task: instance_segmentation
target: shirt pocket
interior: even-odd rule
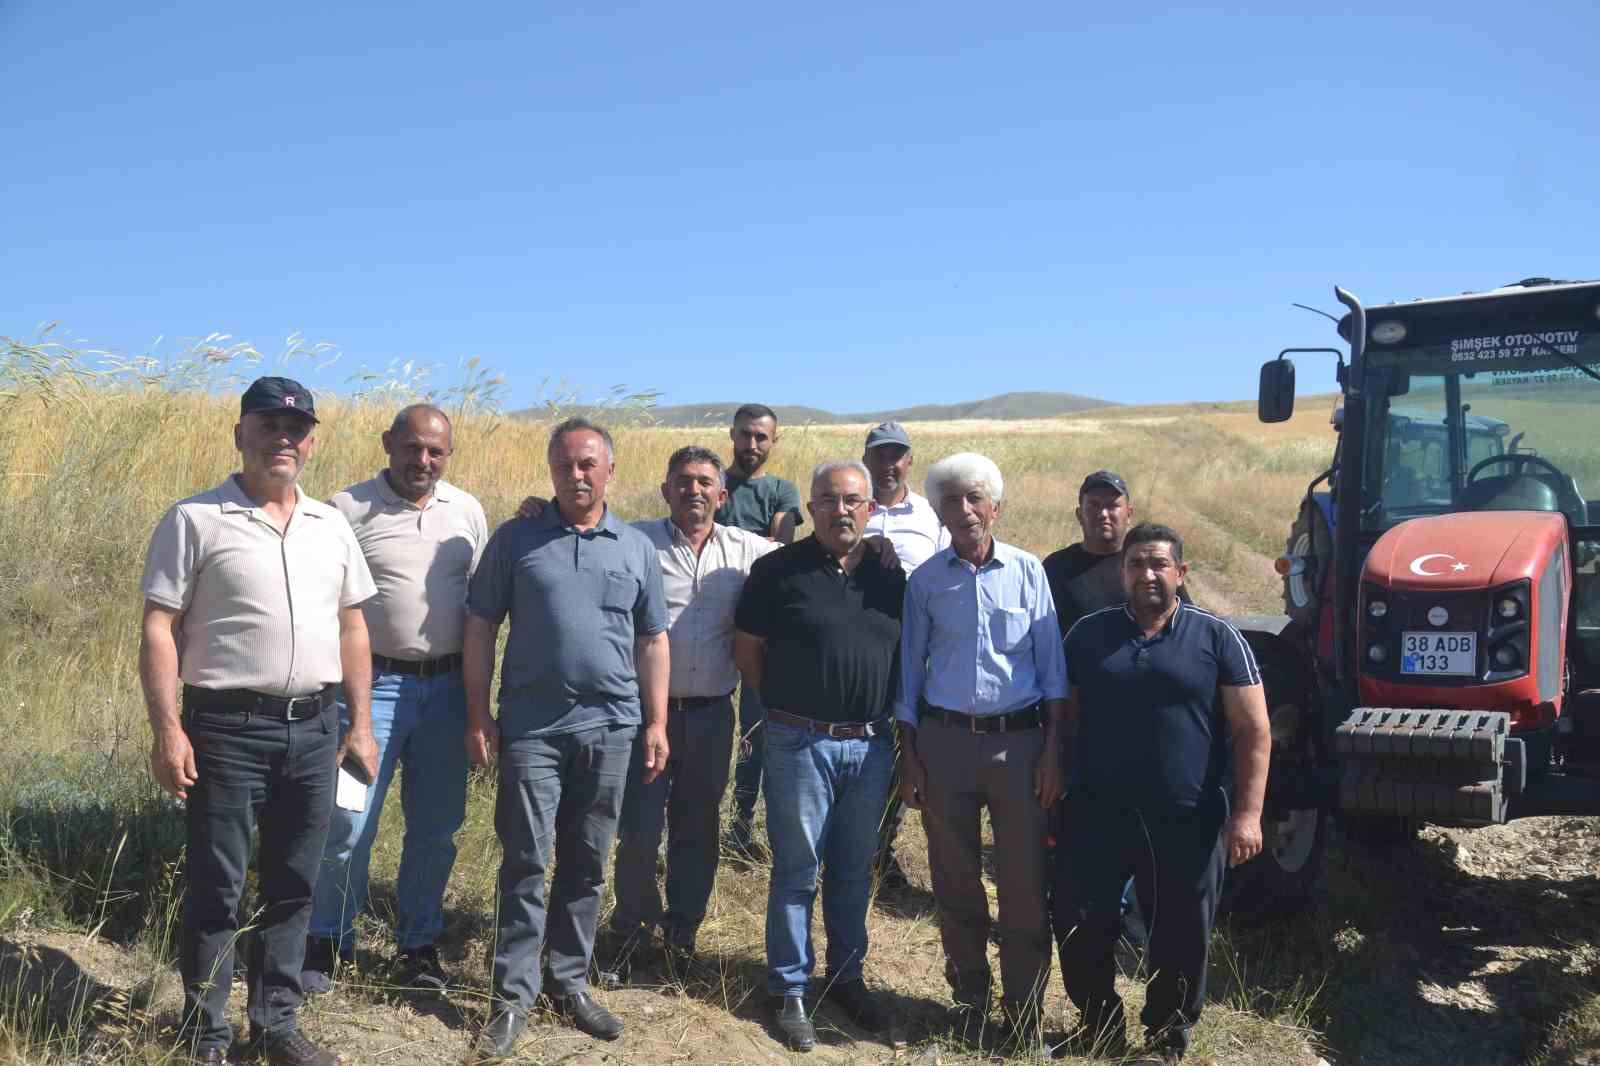
[[[636,604],[640,589],[640,584],[637,578],[625,572],[607,570],[603,575],[601,595],[601,606],[603,610],[622,612],[631,612]]]
[[[1031,645],[1031,635],[1032,617],[1026,609],[1000,607],[993,610],[990,616],[991,641],[996,650],[1008,655],[1017,655],[1027,650]]]

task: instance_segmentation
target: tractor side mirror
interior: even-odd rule
[[[1295,368],[1293,362],[1282,357],[1265,363],[1261,368],[1258,398],[1258,419],[1264,423],[1276,423],[1288,420],[1293,415],[1295,387]]]

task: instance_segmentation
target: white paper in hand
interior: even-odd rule
[[[339,808],[358,813],[365,811],[367,795],[367,786],[347,769],[341,765],[338,770],[335,802]]]

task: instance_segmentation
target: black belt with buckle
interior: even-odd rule
[[[668,697],[668,712],[683,711],[705,707],[730,699],[732,692],[718,696],[696,697]]]
[[[1043,707],[1039,703],[1014,711],[1002,714],[977,716],[940,708],[923,701],[919,703],[919,715],[960,730],[978,734],[1017,732],[1038,728],[1044,721]]]
[[[810,719],[770,707],[765,709],[768,721],[805,729],[837,739],[853,739],[870,738],[890,732],[893,727],[893,719],[888,717],[865,722],[832,723]]]
[[[317,717],[335,703],[334,686],[328,685],[316,693],[295,697],[276,696],[245,689],[215,690],[184,684],[183,694],[185,707],[197,710],[234,711],[289,722],[303,721]]]
[[[417,661],[393,658],[373,652],[372,658],[375,670],[380,673],[401,674],[425,678],[461,670],[463,660],[460,652],[433,659]]]

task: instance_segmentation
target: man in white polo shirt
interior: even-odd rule
[[[867,436],[862,460],[871,473],[876,507],[866,522],[866,535],[881,535],[891,542],[903,569],[908,576],[927,559],[950,545],[950,537],[928,500],[910,489],[908,479],[914,461],[909,433],[898,422],[888,421],[873,428]],[[897,778],[891,788],[882,821],[874,869],[881,891],[902,891],[909,883],[892,847],[905,817]]]
[[[381,439],[390,463],[378,475],[335,494],[329,501],[350,523],[379,590],[363,607],[373,652],[372,726],[379,753],[377,776],[369,784],[363,811],[335,809],[314,897],[303,981],[308,995],[327,991],[336,962],[354,955],[354,919],[366,903],[370,856],[385,798],[398,766],[403,765],[401,803],[406,827],[397,880],[397,956],[392,980],[400,987],[427,993],[443,992],[447,981],[434,943],[443,929],[443,896],[456,854],[454,836],[465,818],[467,761],[462,739],[467,724],[461,661],[467,583],[488,539],[486,516],[477,499],[442,479],[454,447],[449,419],[439,407],[417,403],[401,410]],[[348,705],[341,701],[341,726],[349,728]]]
[[[370,777],[378,764],[368,705],[371,663],[366,625],[359,605],[377,591],[349,524],[336,510],[308,497],[295,483],[316,442],[312,394],[292,379],[266,376],[246,390],[234,434],[242,469],[217,487],[169,509],[152,534],[141,589],[145,598],[139,666],[153,736],[151,769],[160,787],[187,804],[186,890],[179,952],[185,999],[183,1027],[194,1062],[222,1065],[234,1034],[224,1018],[253,830],[260,829],[259,910],[247,967],[249,1035],[273,1066],[337,1066],[338,1056],[309,1042],[297,1025],[303,953],[312,893],[333,803],[336,765],[348,758]],[[333,689],[343,682],[351,726],[340,741]]]
[[[671,512],[666,518],[633,524],[652,541],[660,561],[666,603],[671,664],[667,722],[670,755],[665,771],[646,784],[642,740],[636,738],[621,813],[613,882],[616,898],[607,942],[599,952],[606,979],[623,983],[659,926],[669,966],[680,966],[693,958],[697,931],[705,915],[717,871],[719,810],[728,782],[734,732],[733,692],[741,679],[733,659],[734,611],[753,562],[781,545],[775,540],[713,520],[725,496],[721,457],[705,447],[689,445],[672,453],[661,492]],[[667,835],[665,908],[656,878],[657,856],[664,827]]]

